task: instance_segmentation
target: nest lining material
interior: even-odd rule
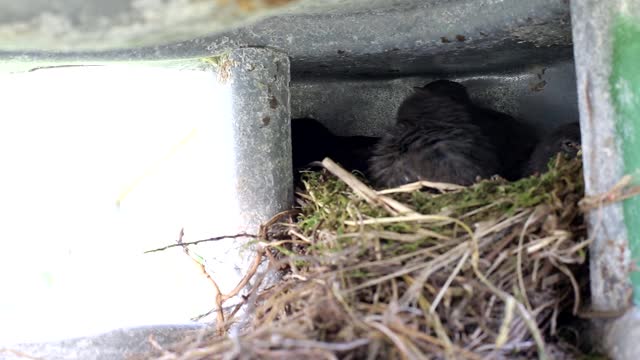
[[[585,261],[589,244],[579,205],[584,189],[580,158],[571,160],[558,156],[545,174],[510,183],[497,179],[484,181],[468,188],[446,184],[424,183],[376,192],[327,158],[323,161],[326,171],[306,173],[304,177],[306,190],[299,194],[300,213],[286,223],[274,221],[259,237],[261,248],[258,255],[268,260],[270,269],[285,270],[281,281],[263,290],[258,286],[263,276],[257,277],[243,304],[252,316],[243,320],[235,319],[234,312],[221,312],[217,329],[161,350],[160,359],[420,359],[438,358],[465,359],[550,357],[550,339],[558,333],[558,318],[562,313],[578,314],[585,287]],[[426,186],[430,191],[419,191]]]

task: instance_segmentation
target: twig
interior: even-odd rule
[[[558,264],[551,258],[551,263],[558,269],[568,277],[573,288],[574,296],[574,303],[572,313],[574,316],[578,313],[581,303],[580,288],[578,283],[576,279],[571,272],[566,266],[562,264]]]
[[[380,239],[390,240],[402,242],[412,243],[418,241],[427,237],[432,234],[427,235],[423,233],[408,234],[395,232],[391,231],[382,230],[380,231],[371,231],[371,236]],[[444,236],[439,236],[440,239],[444,238],[445,239],[449,239]],[[362,234],[353,234],[356,236],[362,236]],[[382,260],[381,258],[376,260]]]
[[[470,359],[476,360],[480,360],[483,358],[478,355],[456,345],[450,344],[445,344],[442,340],[433,337],[421,331],[417,331],[413,329],[409,328],[406,325],[395,323],[390,324],[390,328],[395,330],[404,332],[409,335],[413,338],[423,340],[429,343],[439,347],[444,348],[450,347],[454,353],[459,353]]]
[[[295,236],[303,241],[308,244],[313,244],[313,241],[302,234],[294,230],[289,230],[290,234],[294,235]]]
[[[409,287],[405,292],[399,303],[406,306],[412,299],[419,299],[422,295],[420,290],[424,285],[431,273],[438,270],[437,259],[449,255],[448,259],[444,260],[444,264],[438,264],[443,267],[449,262],[453,262],[457,256],[450,256],[455,254],[456,250],[461,251],[465,250],[465,254],[469,254],[469,246],[473,251],[475,257],[475,252],[479,250],[479,244],[473,232],[469,226],[460,220],[453,218],[449,218],[457,225],[459,225],[473,240],[469,242],[463,242],[439,257],[429,262],[434,264],[422,270],[418,277]],[[448,357],[453,354],[452,351],[451,341],[442,327],[437,316],[433,318],[438,319],[437,322],[436,333],[445,340],[445,344],[447,344],[446,351]],[[463,265],[468,255],[463,257],[465,260],[458,263]],[[424,311],[431,310],[425,308]],[[440,330],[437,329],[440,326]]]
[[[247,284],[257,271],[264,254],[265,249],[260,248],[257,253],[253,263],[248,271],[232,291],[223,295],[218,286],[212,277],[207,272],[207,276],[214,285],[216,292],[216,303],[217,311],[216,309],[217,319],[216,325],[217,327],[218,335],[223,335],[225,330],[225,319],[223,309],[224,302],[236,296]]]
[[[59,65],[41,66],[29,69],[27,72],[34,72],[40,70],[50,69],[65,68],[86,67],[100,67],[104,65],[94,64],[69,64],[67,65]]]
[[[178,239],[175,244],[158,249],[148,251],[145,253],[160,251],[172,247],[182,247],[183,251],[190,257],[213,286],[216,293],[215,301],[216,305],[215,311],[216,315],[216,325],[219,336],[224,333],[225,325],[225,320],[223,304],[227,300],[236,296],[246,285],[256,272],[260,264],[264,254],[264,249],[260,248],[257,253],[253,263],[249,270],[232,291],[226,294],[222,294],[219,286],[213,277],[207,271],[205,265],[197,255],[192,254],[188,246],[197,243],[207,241],[215,241],[228,238],[251,237],[255,237],[255,235],[245,233],[229,236],[225,236],[185,243],[183,241],[184,229],[181,229]],[[261,234],[266,234],[266,231],[261,230]]]
[[[426,181],[425,180],[407,184],[394,188],[377,191],[378,195],[384,195],[396,193],[409,192],[413,192],[422,188],[426,188],[433,189],[443,192],[450,191],[466,189],[464,188],[466,187],[459,185],[447,183]]]
[[[444,296],[454,279],[462,268],[470,254],[468,249],[463,255],[458,263],[452,272],[449,277],[443,285],[440,290],[433,302],[430,308],[430,313],[434,313],[438,305]]]
[[[213,286],[216,293],[216,317],[217,321],[216,324],[218,328],[219,335],[222,335],[222,330],[224,326],[224,313],[222,309],[222,302],[218,301],[221,295],[221,291],[217,283],[213,278],[207,271],[205,265],[200,258],[192,253],[187,245],[183,241],[184,231],[184,227],[180,232],[177,242],[176,246],[181,246],[186,255],[196,264],[201,271],[204,276],[210,281]]]
[[[432,314],[428,311],[431,305],[425,296],[420,292],[417,297],[417,301],[418,305],[422,311],[424,316],[425,320],[429,327],[433,328],[441,343],[444,349],[446,354],[453,354],[453,345],[437,314]],[[411,286],[415,284],[415,280],[408,275],[404,275],[403,279]]]
[[[640,194],[640,186],[637,185],[633,186],[629,186],[632,180],[631,175],[625,175],[609,190],[603,193],[585,197],[579,202],[579,207],[585,212],[607,205],[628,199]]]
[[[154,349],[155,349],[163,354],[164,356],[173,355],[175,354],[173,354],[162,347],[155,339],[153,335],[154,334],[152,334],[148,336],[148,341]]]
[[[263,344],[260,346],[252,350],[256,355],[254,358],[267,360],[270,359],[276,360],[285,359],[314,359],[335,360],[339,359],[334,354],[326,350],[310,349],[294,349],[276,350],[269,344]]]
[[[251,237],[259,237],[255,235],[245,233],[229,236],[220,237],[187,243],[182,241],[184,232],[182,229],[180,235],[177,244],[164,248],[179,246],[182,247],[186,254],[190,256],[200,267],[202,271],[213,285],[216,292],[216,323],[218,334],[222,335],[225,330],[224,302],[238,295],[256,273],[266,252],[265,248],[261,247],[256,251],[256,255],[251,266],[232,291],[226,294],[222,294],[221,290],[214,279],[206,270],[205,266],[194,257],[189,250],[188,245],[205,241],[214,241],[228,238]],[[269,220],[260,226],[259,238],[266,241],[268,229],[278,221],[282,217],[291,214],[297,210],[289,210],[278,213]],[[231,314],[233,316],[239,308]],[[155,251],[159,251],[164,249],[156,249]]]
[[[632,303],[627,305],[627,306],[623,308],[618,310],[606,311],[582,310],[577,313],[577,317],[584,319],[611,319],[620,317],[624,315],[627,311],[633,307]]]
[[[378,205],[383,207],[393,215],[404,214],[417,214],[414,210],[403,204],[395,200],[385,196],[380,195],[369,187],[356,178],[356,177],[341,167],[329,158],[325,158],[322,162],[322,164],[326,169],[348,185],[359,196],[372,205]]]
[[[535,320],[527,310],[525,306],[519,302],[517,302],[513,296],[497,288],[487,279],[484,276],[480,271],[476,263],[473,267],[477,277],[495,294],[505,302],[513,301],[516,305],[516,309],[524,321],[532,336],[538,348],[538,356],[540,360],[544,360],[548,359],[545,349],[544,340]]]
[[[313,348],[331,351],[336,352],[347,352],[366,345],[370,343],[370,339],[358,339],[353,341],[347,342],[336,342],[332,343],[328,342],[323,342],[311,340],[293,339],[283,339],[281,342],[281,346],[288,348]]]
[[[200,243],[207,242],[218,241],[226,239],[232,239],[244,237],[255,238],[258,236],[254,234],[244,233],[240,233],[233,235],[227,235],[215,237],[211,238],[188,242],[178,242],[178,239],[175,244],[168,245],[163,247],[151,250],[146,251],[143,253],[150,253],[163,251],[175,247],[183,247],[191,245],[195,245]]]
[[[513,319],[515,304],[514,298],[510,297],[507,301],[505,305],[505,312],[502,324],[499,330],[498,335],[495,341],[495,346],[499,349],[508,341],[509,333]]]
[[[255,309],[257,305],[259,299],[264,296],[265,292],[259,294],[259,289],[267,275],[267,271],[264,271],[259,275],[257,280],[250,290],[248,294],[242,296],[243,300],[241,303],[237,304],[233,311],[232,311],[228,317],[229,319],[233,319],[237,313],[243,306],[247,305],[246,313],[255,313]],[[240,327],[244,329],[244,325],[250,323],[250,317],[245,317],[242,322]]]
[[[259,229],[259,233],[258,237],[262,240],[266,240],[268,237],[268,230],[282,218],[282,217],[299,213],[300,209],[288,209],[290,210],[285,210],[278,213],[271,218],[266,222],[260,225]]]
[[[524,245],[524,239],[526,232],[528,228],[533,222],[537,221],[538,215],[538,211],[535,211],[542,208],[538,207],[531,214],[526,220],[519,237],[517,250],[516,265],[516,271],[519,289],[524,300],[524,303],[528,310],[531,311],[532,307],[527,294],[526,287],[524,281],[524,277],[522,269],[522,254]]]
[[[363,225],[386,224],[396,223],[403,222],[417,222],[430,221],[432,222],[441,221],[449,223],[452,222],[458,223],[460,225],[461,222],[458,220],[447,216],[441,215],[433,215],[413,214],[411,215],[400,216],[390,217],[382,217],[369,219],[358,221],[348,220],[344,221],[345,224],[351,226]]]
[[[223,302],[238,295],[239,293],[246,285],[257,271],[258,268],[262,261],[265,249],[259,249],[250,268],[245,275],[232,291],[227,294],[222,296],[222,300]]]
[[[535,321],[532,317],[530,313],[523,304],[517,302],[513,296],[496,287],[493,283],[482,274],[479,267],[479,245],[477,237],[471,234],[471,240],[473,252],[471,263],[477,278],[505,303],[512,301],[516,302],[516,307],[521,317],[527,326],[538,348],[538,356],[540,360],[546,360],[547,358],[544,340],[540,331]]]
[[[365,323],[371,327],[377,330],[386,336],[394,343],[405,359],[415,359],[415,356],[410,356],[412,355],[404,342],[400,338],[397,334],[395,334],[392,330],[380,323],[373,321],[369,321]]]
[[[216,307],[210,310],[205,313],[195,316],[189,320],[193,321],[199,321],[208,316],[218,311],[218,308]],[[232,305],[224,307],[223,310],[223,311],[227,311],[235,309],[235,307],[238,305],[236,304],[237,305]]]

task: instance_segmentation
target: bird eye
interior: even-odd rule
[[[578,146],[574,141],[568,140],[563,140],[561,146],[563,151],[568,152],[576,150],[578,147]]]

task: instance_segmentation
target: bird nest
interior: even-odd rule
[[[571,160],[558,156],[545,174],[511,182],[498,179],[486,180],[469,187],[424,182],[386,191],[375,191],[328,159],[323,162],[326,170],[303,174],[305,190],[298,194],[300,211],[288,221],[273,222],[260,240],[263,258],[283,275],[279,281],[267,288],[255,286],[244,298],[245,312],[251,314],[247,319],[234,321],[234,312],[225,313],[216,330],[162,351],[161,358],[198,359],[464,359],[549,357],[563,314],[576,315],[581,307],[581,296],[588,284],[585,263],[589,241],[578,202],[584,197],[581,158]]]

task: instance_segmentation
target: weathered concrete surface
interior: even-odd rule
[[[229,29],[233,27],[246,24],[256,19],[272,13],[274,9],[284,7],[296,0],[253,0],[205,1],[177,0],[160,1],[150,0],[26,0],[22,1],[0,0],[0,49],[7,50],[67,51],[72,50],[94,50],[146,46],[188,39]]]
[[[421,86],[441,76],[414,76],[391,79],[376,79],[362,80],[313,78],[293,79],[291,86],[291,107],[294,118],[311,117],[319,120],[331,129],[334,133],[342,135],[362,135],[375,136],[383,134],[388,126],[394,124],[397,108],[404,98],[411,93],[414,86]],[[457,76],[442,76],[462,82],[467,87],[470,95],[475,102],[510,114],[531,124],[539,133],[543,133],[561,124],[578,120],[574,65],[571,61],[559,62],[545,66],[532,66],[515,72],[499,74],[472,74]]]
[[[633,308],[624,315],[618,319],[599,324],[603,327],[603,335],[602,342],[610,357],[616,360],[637,360],[640,356],[640,345],[638,339],[640,339],[640,312],[637,308]]]
[[[510,1],[478,0],[445,1],[401,0],[333,0],[320,2],[313,0],[301,0],[288,9],[254,23],[217,32],[207,37],[208,32],[189,35],[168,26],[154,32],[155,39],[149,40],[140,34],[138,43],[128,45],[123,34],[108,40],[109,32],[99,33],[104,39],[83,44],[68,45],[63,34],[56,35],[55,41],[46,43],[23,39],[19,41],[4,37],[0,42],[0,60],[26,62],[53,62],[138,61],[143,60],[205,57],[239,47],[268,47],[280,50],[290,55],[294,77],[393,77],[422,74],[498,72],[530,65],[546,65],[572,56],[569,5],[565,0],[514,0]],[[61,51],[64,53],[41,53],[39,49]],[[182,36],[185,41],[176,43],[173,36]],[[203,1],[196,4],[211,4],[216,2]],[[122,41],[121,46],[114,46],[114,41]],[[157,39],[164,34],[167,38]]]
[[[79,359],[108,360],[134,358],[148,354],[154,349],[149,339],[152,339],[161,346],[167,347],[183,340],[187,337],[196,337],[206,329],[203,325],[195,325],[145,327],[117,330],[97,336],[72,339],[56,342],[32,344],[23,344],[0,347],[0,359],[9,360],[20,360],[36,358],[50,360],[74,360]]]
[[[256,232],[258,227],[277,213],[291,208],[293,204],[293,179],[291,157],[289,67],[289,60],[286,54],[267,49],[244,48],[233,51],[222,67],[228,66],[232,93],[232,107],[237,166],[236,171],[238,196],[244,225],[247,231]]]

